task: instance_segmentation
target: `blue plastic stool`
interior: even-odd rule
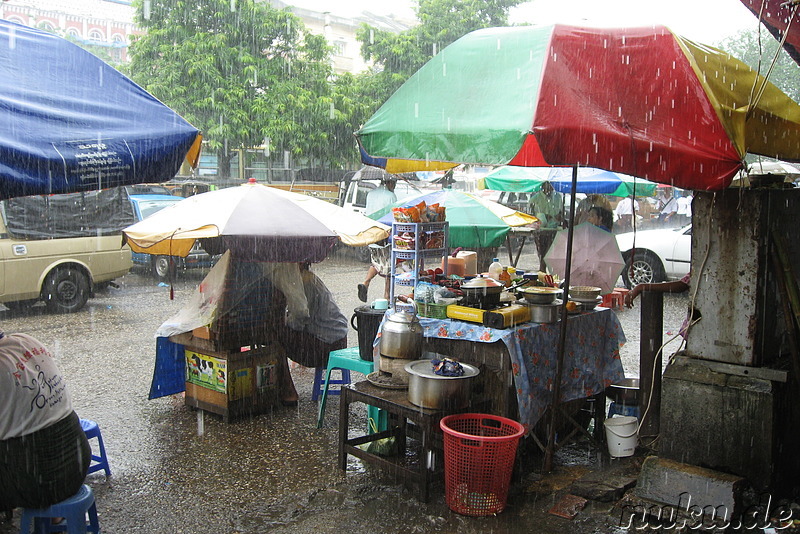
[[[327,394],[340,394],[340,391],[328,391],[329,384],[341,382],[330,381],[330,374],[333,369],[342,369],[343,377],[346,370],[349,384],[349,371],[351,370],[367,375],[373,372],[374,368],[374,362],[365,360],[360,357],[359,347],[355,346],[330,352],[328,361],[326,378],[322,387],[318,415],[317,428],[322,428],[325,411]],[[377,408],[368,405],[368,422],[367,420],[368,431],[372,432],[369,423],[369,419],[372,419],[379,430],[386,429],[386,414]]]
[[[88,440],[97,438],[99,455],[95,455],[92,450],[91,462],[87,474],[95,472],[100,470],[104,470],[107,477],[111,475],[111,472],[106,453],[102,436],[98,424],[92,420],[84,419],[80,419],[81,426]]]
[[[70,534],[84,534],[88,532],[99,533],[100,531],[94,495],[90,487],[84,484],[77,494],[48,508],[40,509],[24,509],[20,522],[20,534],[29,534],[33,525],[35,533],[66,532]],[[65,521],[56,525],[51,525],[51,519],[63,517]],[[86,518],[87,512],[89,521],[87,526]]]
[[[339,369],[341,373],[341,378],[330,380],[330,371],[327,375],[326,382],[323,382],[322,375],[326,368],[324,367],[316,367],[312,393],[312,401],[317,401],[323,393],[324,388],[328,385],[346,385],[351,383],[350,369]],[[334,395],[340,395],[340,389],[330,389],[327,394]]]

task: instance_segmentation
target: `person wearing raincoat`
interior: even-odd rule
[[[78,492],[88,471],[91,457],[91,449],[80,423],[80,419],[73,409],[69,390],[53,356],[41,342],[26,334],[4,334],[0,331],[0,511],[9,511],[16,507],[45,508],[64,500]]]

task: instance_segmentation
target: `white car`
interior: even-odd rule
[[[691,264],[691,244],[692,226],[688,225],[681,228],[673,228],[630,232],[617,235],[616,239],[626,264],[623,274],[623,281],[628,289],[640,283],[654,283],[679,279],[689,272]]]

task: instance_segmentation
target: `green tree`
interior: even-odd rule
[[[289,12],[276,10],[266,3],[244,0],[135,0],[137,22],[147,33],[133,41],[128,73],[138,83],[201,129],[209,147],[218,154],[219,177],[230,177],[230,152],[234,148],[257,146],[268,140],[271,153],[289,152],[296,158],[327,159],[333,97],[329,77],[331,73],[329,50],[323,37],[309,34],[300,20]]]
[[[768,80],[797,102],[800,102],[800,67],[780,46],[779,42],[767,31],[744,30],[720,42],[719,48],[744,62],[752,68],[757,70],[763,75],[768,75]],[[780,51],[775,64],[769,72],[776,50]]]
[[[448,45],[469,32],[483,28],[508,25],[508,10],[526,0],[420,0],[416,11],[420,25],[400,33],[392,33],[363,24],[358,32],[357,37],[362,44],[362,56],[376,65],[375,79],[368,80],[369,96],[378,101],[373,110],[381,104],[407,79],[431,58]]]

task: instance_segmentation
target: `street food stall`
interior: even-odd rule
[[[312,197],[268,187],[253,180],[246,184],[192,196],[123,230],[124,239],[134,251],[173,256],[186,256],[198,240],[205,250],[223,255],[182,309],[164,322],[157,332],[155,368],[150,399],[185,391],[186,404],[222,415],[226,421],[236,416],[260,413],[270,408],[279,399],[281,382],[288,372],[285,350],[278,341],[287,317],[301,320],[309,314],[298,265],[323,261],[338,240],[356,246],[369,244],[387,238],[388,227],[361,215]]]

